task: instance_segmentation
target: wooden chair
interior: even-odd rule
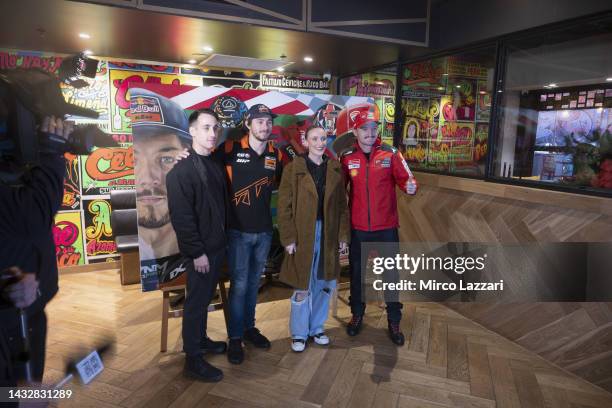
[[[162,303],[161,337],[160,352],[167,352],[168,328],[168,319],[171,318],[182,317],[183,313],[183,309],[170,309],[170,292],[183,290],[187,287],[184,285],[179,285],[177,286],[165,287],[161,289],[163,298]],[[227,328],[229,320],[229,315],[227,299],[227,293],[225,284],[229,280],[221,278],[218,283],[218,287],[221,301],[217,303],[211,303],[208,308],[209,312],[221,309],[223,310],[226,327]]]
[[[117,251],[120,255],[121,264],[120,275],[122,285],[134,284],[140,282],[140,263],[138,245],[136,199],[135,190],[114,190],[110,192],[111,209],[111,225],[115,239]]]

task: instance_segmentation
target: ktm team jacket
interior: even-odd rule
[[[349,185],[349,203],[351,210],[351,223],[352,229],[364,231],[375,231],[399,227],[395,186],[399,187],[402,191],[407,192],[407,181],[412,174],[400,152],[395,148],[378,141],[373,147],[368,160],[357,144],[343,152],[340,158],[344,174]]]
[[[274,189],[278,186],[282,172],[282,153],[269,141],[263,153],[259,156],[248,144],[248,135],[238,141],[228,140],[214,152],[220,157],[225,167],[229,184],[230,205],[229,222],[229,228],[249,233],[272,232],[271,196]]]

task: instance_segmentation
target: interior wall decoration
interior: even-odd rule
[[[320,124],[328,133],[327,154],[332,157],[353,143],[352,129],[353,111],[362,109],[373,102],[372,98],[323,94],[314,95],[297,93],[212,87],[197,87],[185,85],[145,84],[132,84],[129,91],[133,120],[166,125],[163,121],[163,106],[170,104],[183,109],[186,118],[194,109],[209,108],[216,112],[221,119],[222,133],[218,141],[219,145],[227,139],[238,139],[245,134],[242,119],[249,107],[255,104],[264,103],[277,115],[273,123],[272,137],[275,145],[284,153],[285,164],[297,154],[304,153],[303,139],[306,129],[312,124]],[[143,291],[153,290],[166,286],[172,286],[184,282],[184,271],[193,265],[178,253],[175,234],[169,221],[165,189],[161,188],[153,194],[162,201],[146,202],[137,194],[137,210],[139,214],[139,244],[141,268],[141,279]],[[164,133],[152,139],[150,131],[139,126],[133,129],[135,160],[136,190],[147,194],[152,173],[159,177],[157,185],[165,185],[165,176],[173,167],[172,159],[162,161],[162,157],[170,156],[168,149],[180,150],[188,142],[178,136],[179,132]],[[234,200],[237,205],[247,199],[249,194],[255,194],[256,185],[252,192],[248,190]],[[149,160],[159,155],[160,159]]]
[[[80,89],[61,86],[63,95],[68,102],[98,111],[99,119],[68,117],[77,124],[94,124],[108,134],[108,144],[96,147],[90,155],[77,156],[66,153],[66,174],[63,198],[54,228],[57,244],[58,266],[63,267],[116,260],[118,255],[114,246],[114,237],[106,216],[110,211],[110,191],[120,189],[134,189],[134,159],[127,93],[129,83],[146,84],[168,84],[196,86],[209,86],[221,89],[240,89],[265,91],[259,72],[250,71],[207,69],[203,67],[183,67],[167,64],[143,64],[112,59],[100,61],[95,78],[86,78],[90,85]],[[56,74],[66,55],[34,51],[0,49],[0,69],[37,68]],[[317,92],[324,94],[329,92],[329,83],[318,77],[303,77],[286,74],[287,80],[296,78],[309,80],[312,87],[327,87]],[[214,106],[221,115],[226,125],[236,124],[227,114],[231,108],[228,104],[224,109],[218,104]],[[333,121],[336,112],[320,113],[321,120]],[[293,124],[289,131],[298,132],[305,129]]]
[[[492,71],[485,64],[458,56],[448,56],[407,64],[402,67],[401,90],[402,127],[399,147],[407,160],[417,169],[433,170],[451,173],[480,176],[484,176],[491,105],[491,87]]]

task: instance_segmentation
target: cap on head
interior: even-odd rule
[[[376,123],[378,126],[379,122],[378,112],[374,104],[364,109],[360,109],[355,116],[353,120],[353,128],[359,128],[369,123]]]
[[[191,142],[192,138],[188,131],[189,125],[188,120],[183,110],[180,105],[173,101],[152,91],[140,88],[130,88],[130,110],[132,127],[144,130],[146,129],[158,134],[166,129],[171,133],[174,133],[184,141]]]
[[[249,108],[245,115],[245,122],[250,122],[252,119],[264,117],[269,117],[273,119],[277,117],[277,115],[273,113],[266,105],[262,104],[255,104]]]

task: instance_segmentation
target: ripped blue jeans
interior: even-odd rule
[[[306,340],[309,336],[313,336],[324,332],[324,326],[328,316],[330,299],[336,287],[336,280],[327,280],[317,278],[317,273],[319,260],[322,255],[321,250],[322,221],[317,220],[315,227],[315,235],[313,257],[311,268],[309,286],[307,291],[301,290],[295,291],[291,297],[290,331],[293,339],[301,339]]]

